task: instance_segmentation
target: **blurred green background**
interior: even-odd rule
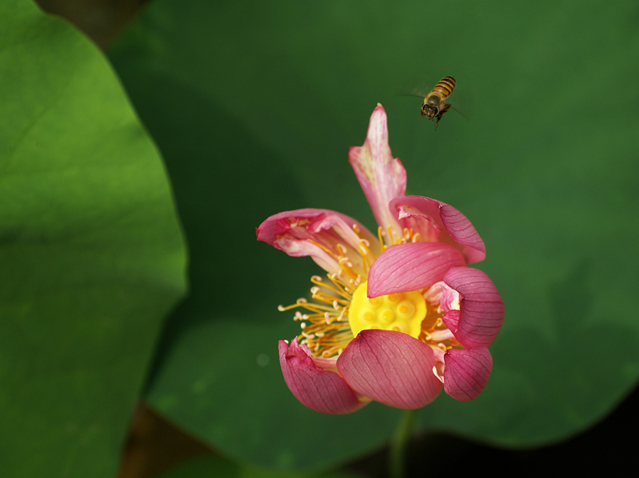
[[[310,275],[320,272],[310,259],[294,259],[255,240],[255,228],[270,214],[307,207],[335,209],[375,228],[374,220],[347,160],[348,147],[363,144],[370,115],[379,101],[387,110],[391,149],[408,171],[408,193],[436,198],[455,206],[471,220],[487,245],[487,259],[478,265],[498,286],[506,306],[505,326],[492,347],[494,371],[484,392],[471,403],[459,403],[443,395],[422,411],[412,455],[434,462],[444,451],[429,435],[442,431],[488,445],[517,449],[553,444],[580,433],[605,417],[635,387],[639,373],[637,235],[639,120],[639,5],[635,2],[538,2],[534,4],[445,2],[332,1],[232,2],[153,0],[124,28],[138,2],[106,1],[87,9],[86,2],[42,2],[45,7],[66,15],[105,50],[108,58],[64,22],[42,15],[28,0],[13,0],[0,9],[1,23],[11,26],[0,39],[4,124],[0,129],[2,248],[7,266],[3,281],[0,409],[8,421],[0,429],[0,447],[11,451],[11,460],[0,458],[1,476],[114,476],[136,397],[140,397],[159,415],[235,463],[189,465],[172,477],[211,476],[213,466],[248,466],[295,472],[319,472],[370,457],[387,443],[401,413],[375,403],[350,416],[325,416],[306,409],[293,398],[282,380],[276,353],[277,339],[291,339],[299,329],[278,307],[308,294]],[[444,75],[454,75],[458,85],[451,99],[470,120],[450,111],[437,129],[419,119],[420,99],[397,95],[420,85],[429,89]],[[180,226],[188,253],[188,296],[178,303],[183,286]],[[123,327],[105,343],[102,314]],[[68,172],[50,186],[41,182],[48,167]],[[111,368],[114,356],[128,365],[121,381]],[[121,388],[118,400],[109,399],[93,382],[109,390]],[[123,260],[143,278],[112,268]],[[86,368],[71,385],[56,375],[77,372]],[[77,230],[90,232],[91,243],[78,242]],[[29,230],[41,238],[32,254]],[[25,320],[26,303],[41,307]],[[78,268],[82,287],[71,287]],[[46,301],[52,290],[65,300]],[[81,137],[90,147],[67,140]],[[95,182],[95,163],[103,166]],[[28,461],[37,448],[39,460]]]

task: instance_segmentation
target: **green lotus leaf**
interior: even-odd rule
[[[111,67],[95,46],[62,20],[45,15],[29,0],[10,0],[0,4],[0,252],[0,451],[0,476],[10,478],[31,476],[112,477],[116,472],[128,423],[140,392],[165,315],[185,292],[185,252],[171,193],[158,151],[137,119]]]

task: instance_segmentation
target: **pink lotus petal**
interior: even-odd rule
[[[362,147],[351,147],[349,151],[349,161],[370,205],[379,226],[385,230],[387,226],[391,226],[395,229],[395,233],[401,235],[402,230],[388,207],[390,200],[398,196],[404,196],[406,185],[406,172],[399,159],[393,157],[388,142],[388,133],[386,113],[382,106],[378,104],[371,117],[365,142]]]
[[[501,297],[496,287],[490,279],[483,271],[467,267],[453,267],[445,274],[443,282],[461,294],[459,313],[447,312],[443,318],[446,325],[460,342],[467,348],[482,347],[488,347],[494,340],[503,324],[504,314],[504,305]],[[445,311],[446,306],[442,303]]]
[[[369,272],[367,293],[369,298],[401,292],[418,290],[432,285],[443,278],[445,273],[452,267],[465,265],[465,261],[460,251],[449,244],[417,242],[391,246],[376,259]]]
[[[440,201],[420,196],[395,197],[390,203],[390,209],[395,212],[403,227],[411,228],[420,233],[421,240],[429,242],[437,241],[456,245],[463,253],[468,264],[483,261],[486,255],[484,242],[466,217],[455,208]]]
[[[452,310],[445,313],[442,318],[447,328],[455,335],[458,331],[458,325],[460,317],[460,310]]]
[[[442,384],[432,371],[435,361],[432,349],[422,342],[404,333],[384,330],[363,330],[346,348],[337,361],[338,370],[347,383],[357,392],[374,400],[389,406],[406,409],[414,409],[422,407],[433,401],[441,391]]]
[[[491,354],[487,348],[477,348],[473,349],[452,349],[447,352],[444,359],[445,363],[444,376],[444,388],[446,393],[453,398],[460,401],[468,401],[477,397],[484,388],[489,378],[492,368],[493,363]]]
[[[265,220],[258,228],[256,232],[258,240],[268,243],[294,257],[311,256],[316,263],[325,270],[331,273],[336,273],[341,269],[335,256],[339,254],[337,249],[339,245],[343,246],[346,254],[356,273],[365,273],[359,249],[360,245],[360,239],[365,240],[375,254],[379,249],[379,243],[377,238],[373,235],[359,222],[345,215],[329,210],[309,208],[283,212],[272,216]],[[359,237],[353,230],[353,224],[359,229]]]
[[[366,405],[369,401],[360,401],[355,393],[341,376],[335,372],[323,370],[315,365],[308,352],[294,340],[290,346],[284,341],[279,341],[278,347],[281,367],[286,384],[297,399],[307,407],[320,413],[333,414],[344,414],[353,412]]]

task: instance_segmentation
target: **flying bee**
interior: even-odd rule
[[[421,116],[431,120],[436,119],[434,126],[436,130],[438,124],[444,113],[446,113],[452,104],[444,102],[452,93],[455,87],[456,81],[452,76],[446,76],[436,84],[432,91],[425,96],[421,108]]]

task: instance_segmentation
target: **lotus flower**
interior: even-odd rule
[[[293,341],[279,341],[279,356],[284,379],[294,396],[305,406],[322,413],[341,414],[353,412],[373,400],[396,408],[417,409],[433,401],[443,388],[447,394],[460,401],[472,400],[484,389],[492,369],[492,357],[488,349],[503,323],[504,307],[498,290],[486,274],[467,265],[485,259],[484,243],[468,219],[454,208],[440,201],[420,196],[405,196],[406,172],[399,159],[393,158],[388,142],[387,117],[382,105],[378,105],[372,114],[364,146],[350,148],[349,159],[378,224],[377,234],[372,233],[356,220],[334,211],[322,209],[301,209],[279,213],[266,219],[257,230],[257,238],[293,256],[309,256],[327,272],[327,281],[319,276],[312,276],[311,300],[298,299],[296,303],[280,310],[297,309],[293,318],[300,322],[301,332]]]

